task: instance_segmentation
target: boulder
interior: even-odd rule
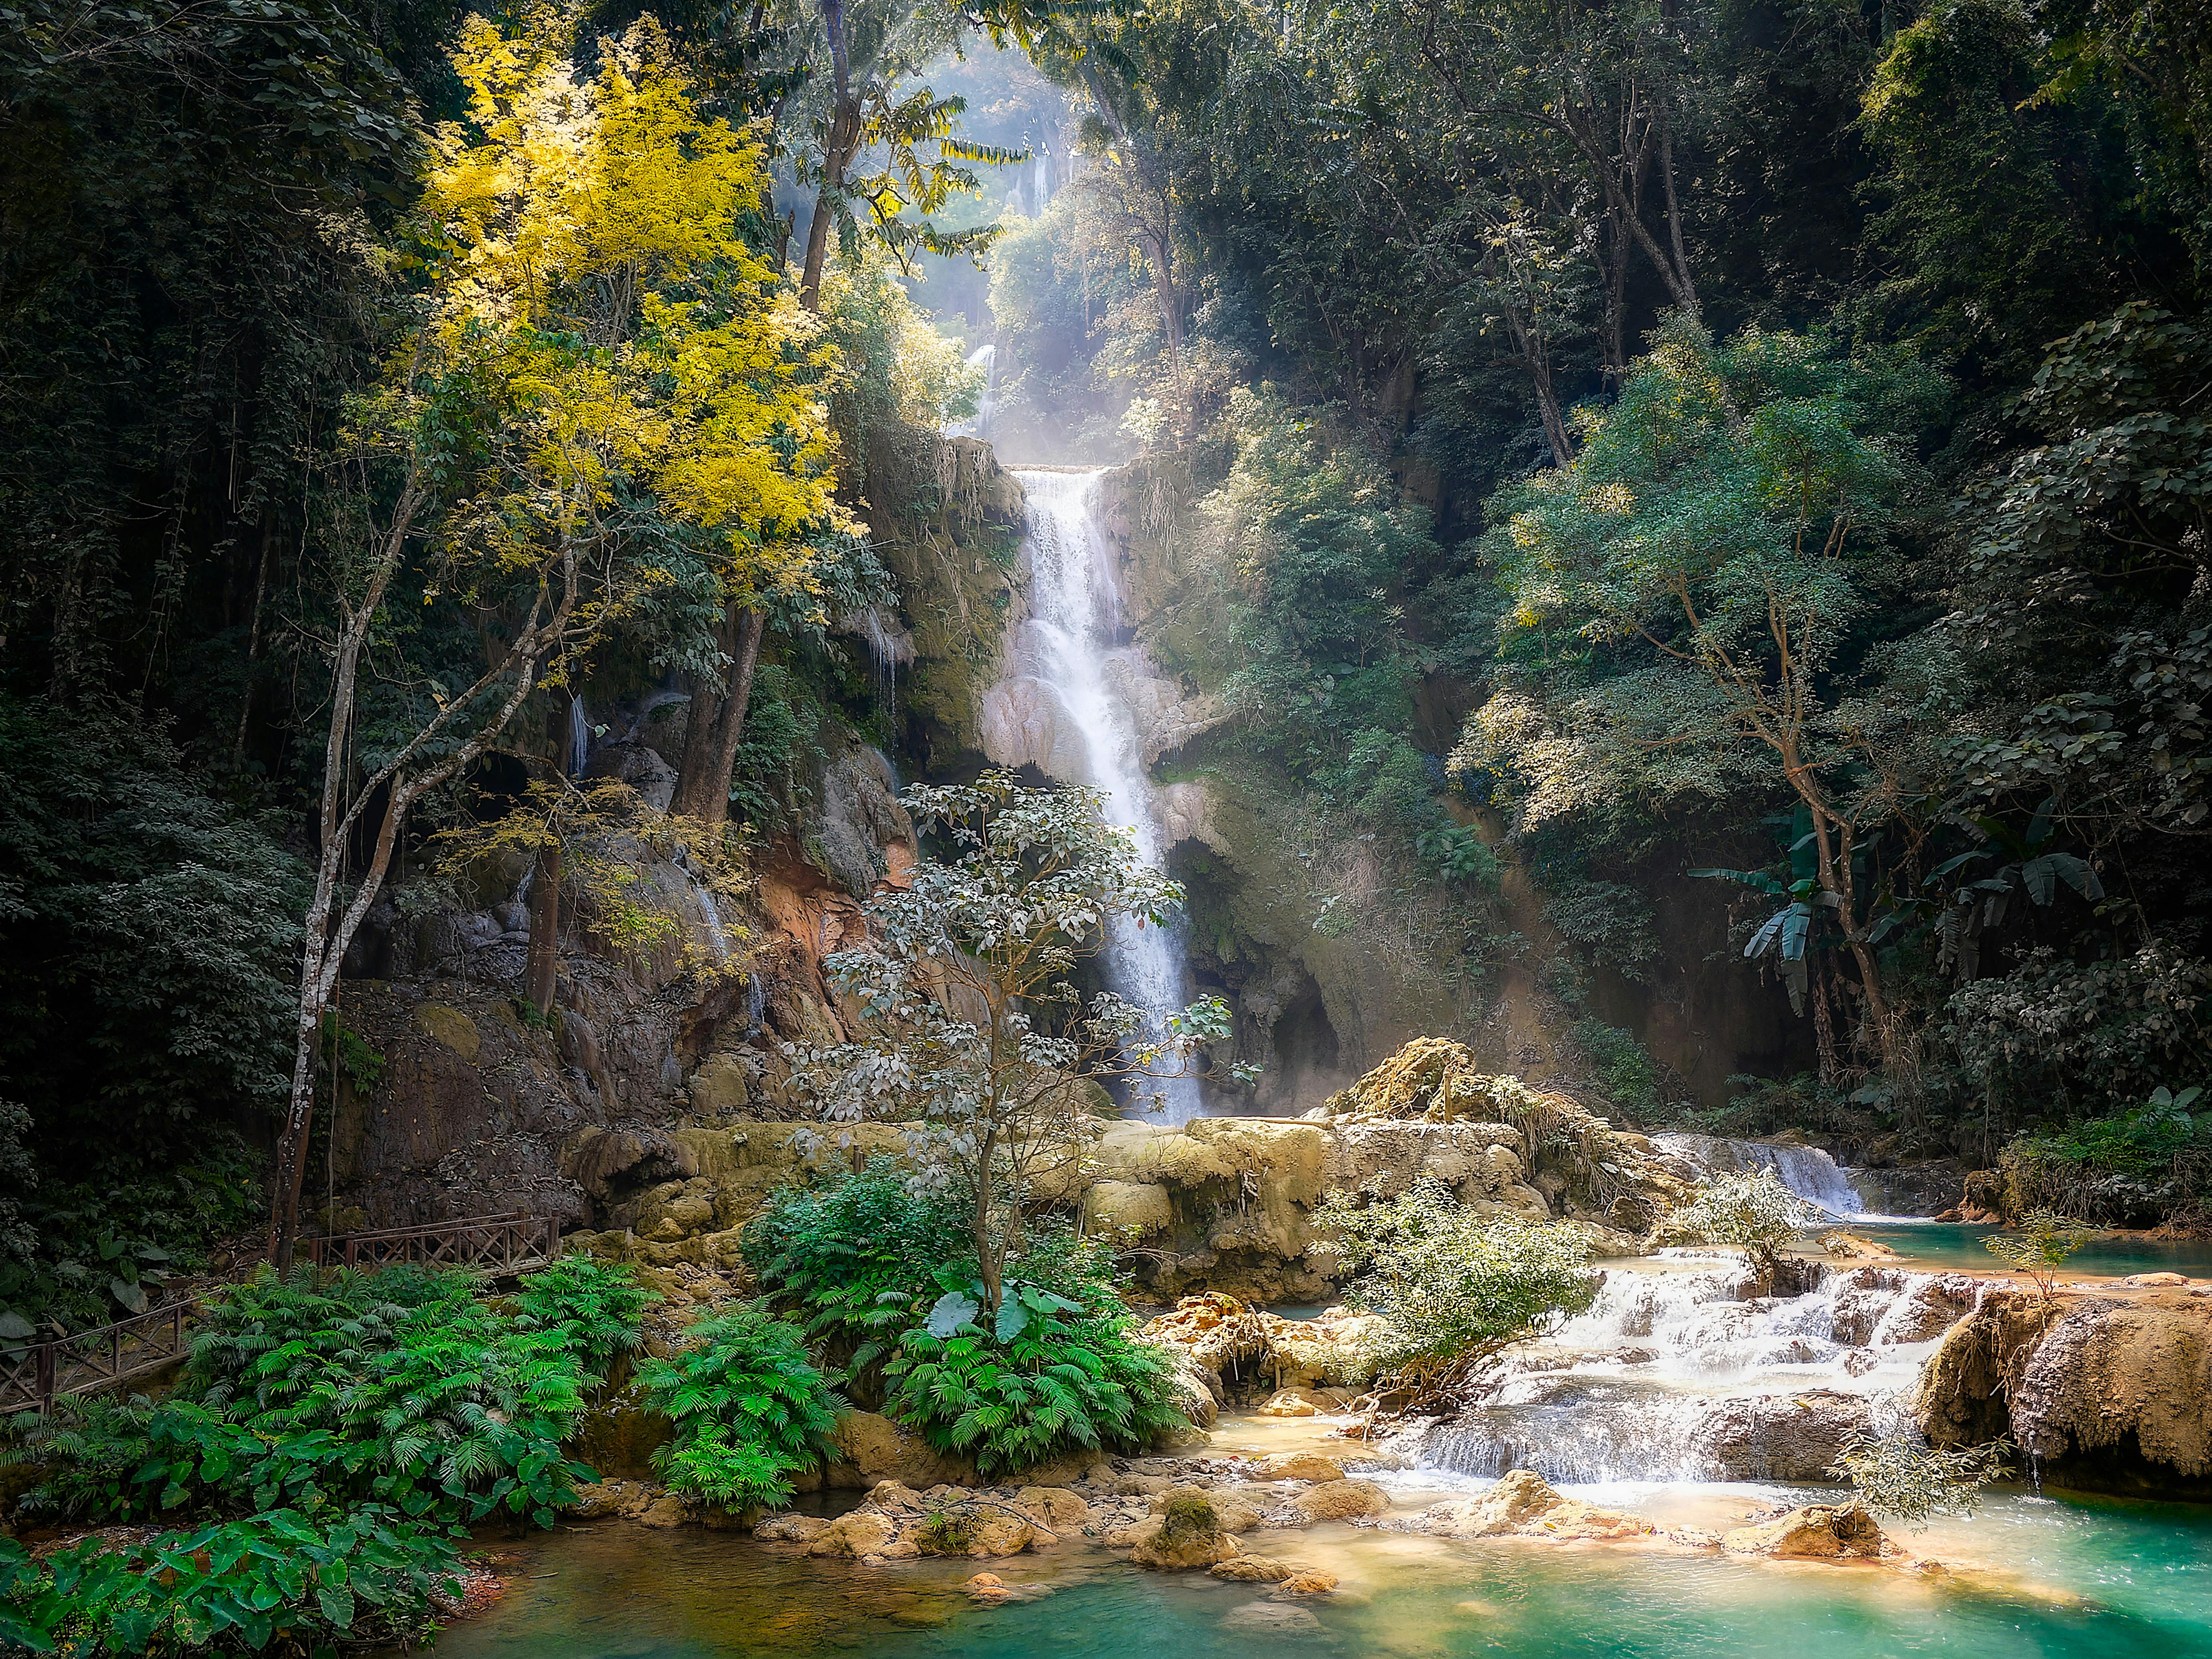
[[[852,1411],[839,1418],[834,1435],[838,1462],[831,1467],[832,1485],[866,1489],[889,1479],[918,1490],[942,1484],[972,1486],[981,1483],[971,1462],[939,1453],[921,1438],[878,1413]]]
[[[1436,1504],[1408,1525],[1408,1529],[1454,1537],[1522,1536],[1559,1541],[1594,1540],[1612,1541],[1653,1535],[1657,1529],[1644,1517],[1596,1508],[1562,1496],[1531,1470],[1514,1470],[1501,1477],[1489,1491],[1475,1498]]]
[[[855,1558],[882,1553],[896,1538],[896,1526],[890,1517],[860,1508],[836,1519],[806,1541],[806,1553],[811,1557],[848,1556]]]
[[[1090,1517],[1090,1506],[1078,1493],[1063,1487],[1024,1486],[1016,1492],[1013,1501],[1039,1527],[1061,1535],[1079,1529]]]
[[[1813,1505],[1799,1508],[1772,1522],[1730,1530],[1723,1535],[1723,1547],[1730,1553],[1797,1559],[1878,1559],[1885,1555],[1899,1553],[1863,1505],[1855,1503],[1841,1505]]]
[[[753,1535],[758,1541],[808,1544],[830,1530],[835,1523],[823,1517],[792,1514],[769,1516],[756,1526]]]
[[[580,1484],[574,1487],[568,1502],[562,1508],[562,1513],[569,1521],[582,1522],[600,1519],[617,1515],[630,1502],[635,1488],[630,1482],[617,1480],[610,1482]]]
[[[1253,1555],[1241,1555],[1216,1564],[1208,1570],[1212,1577],[1230,1581],[1276,1583],[1290,1579],[1299,1571],[1289,1564],[1273,1558]]]
[[[1820,1481],[1828,1479],[1827,1470],[1838,1462],[1845,1438],[1869,1428],[1869,1407],[1865,1398],[1825,1389],[1786,1395],[1728,1396],[1713,1401],[1698,1416],[1690,1431],[1691,1443],[1711,1455],[1724,1478],[1733,1480]]]
[[[1262,1518],[1261,1510],[1241,1495],[1220,1489],[1205,1489],[1192,1486],[1178,1486],[1152,1498],[1150,1506],[1154,1514],[1164,1515],[1172,1504],[1192,1497],[1210,1504],[1222,1528],[1236,1534],[1256,1529]]]
[[[1211,1502],[1203,1492],[1180,1493],[1167,1507],[1156,1530],[1133,1546],[1131,1559],[1136,1565],[1157,1569],[1183,1570],[1209,1567],[1241,1553],[1235,1539],[1224,1530]]]
[[[1274,1598],[1283,1600],[1302,1599],[1332,1594],[1340,1582],[1336,1575],[1318,1570],[1308,1569],[1296,1572],[1279,1583],[1273,1593]]]
[[[1336,1460],[1312,1449],[1273,1455],[1261,1460],[1252,1478],[1263,1480],[1298,1480],[1314,1482],[1331,1482],[1345,1480],[1345,1470]]]
[[[1015,1555],[1035,1545],[1048,1547],[1059,1541],[1057,1536],[1047,1530],[1042,1530],[1024,1516],[1001,1511],[986,1510],[978,1516],[972,1529],[968,1553],[975,1558],[994,1558]]]
[[[1389,1500],[1382,1488],[1370,1481],[1344,1479],[1315,1485],[1294,1497],[1290,1506],[1308,1522],[1345,1520],[1383,1514],[1389,1509]]]
[[[1260,1415],[1283,1418],[1305,1418],[1321,1414],[1329,1406],[1303,1389],[1286,1388],[1277,1392],[1258,1408]]]
[[[683,1499],[672,1493],[665,1493],[632,1516],[639,1524],[657,1528],[675,1528],[684,1524],[692,1518],[688,1507]]]

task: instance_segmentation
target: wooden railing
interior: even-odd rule
[[[95,1329],[39,1342],[0,1340],[0,1414],[47,1410],[57,1397],[98,1393],[177,1363],[187,1356],[196,1300],[188,1299]],[[319,1268],[373,1268],[404,1264],[459,1267],[502,1278],[549,1265],[559,1256],[559,1224],[556,1218],[515,1212],[301,1241],[308,1259]]]
[[[373,1268],[403,1264],[460,1267],[503,1276],[550,1265],[559,1255],[559,1226],[556,1219],[515,1212],[302,1241],[317,1267]]]
[[[187,1299],[101,1328],[38,1343],[0,1344],[0,1413],[46,1410],[57,1396],[94,1394],[162,1369],[183,1359],[188,1352],[190,1321],[197,1303]]]

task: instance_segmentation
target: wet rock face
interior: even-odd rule
[[[1708,1453],[1724,1478],[1732,1480],[1824,1481],[1840,1457],[1844,1441],[1854,1432],[1866,1432],[1871,1425],[1870,1407],[1865,1397],[1826,1389],[1795,1394],[1735,1396],[1710,1405],[1690,1431],[1696,1443]]]
[[[1923,1431],[1939,1444],[1972,1444],[2008,1431],[2052,1483],[2147,1495],[2198,1498],[2212,1493],[2212,1299],[2166,1291],[2132,1299],[2065,1297],[2047,1310],[2032,1294],[1991,1285],[1970,1318],[1951,1331],[1924,1371],[1914,1408]]]

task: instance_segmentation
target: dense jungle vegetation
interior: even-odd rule
[[[416,903],[468,856],[520,858],[537,878],[520,1019],[548,1020],[561,905],[659,938],[605,845],[684,846],[702,890],[740,896],[763,845],[803,836],[810,774],[835,734],[913,758],[915,729],[841,623],[898,598],[882,554],[911,501],[877,459],[978,414],[977,340],[995,345],[994,428],[1035,457],[1125,460],[1184,556],[1146,645],[1232,713],[1208,750],[1431,896],[1462,984],[1524,951],[1493,902],[1509,864],[1534,878],[1589,1083],[1624,1121],[1821,1138],[1850,1155],[2004,1166],[2016,1202],[2100,1222],[2208,1225],[2212,696],[2212,17],[2186,0],[605,0],[471,7],[459,0],[12,0],[0,31],[0,1341],[100,1324],[250,1229],[288,1261],[338,1074],[368,1090],[385,1062],[336,1009],[362,919],[404,872]],[[441,1275],[257,1276],[216,1300],[176,1392],[61,1415],[24,1442],[52,1516],[145,1527],[129,1549],[0,1554],[1,1639],[126,1652],[410,1634],[427,1621],[470,1524],[545,1522],[586,1471],[563,1449],[594,1392],[630,1387],[678,1425],[660,1470],[676,1490],[735,1512],[787,1498],[848,1392],[990,1470],[1149,1439],[1175,1416],[1161,1363],[1131,1340],[1110,1257],[994,1183],[1027,1127],[1090,1108],[1069,1074],[1112,1069],[1140,1023],[1073,988],[1074,940],[1103,915],[1158,921],[1180,896],[1079,808],[990,779],[911,798],[950,855],[875,917],[896,947],[846,969],[931,1036],[930,1070],[862,1042],[814,1056],[837,1076],[936,1079],[905,1114],[950,1148],[928,1201],[881,1167],[779,1199],[746,1249],[763,1301],[716,1310],[671,1357],[632,1360],[651,1297],[620,1271],[568,1261],[499,1299]],[[1384,1358],[1435,1367],[1588,1302],[1581,1264],[1540,1227],[1499,1241],[1425,1191],[1341,1227],[1377,1307],[1458,1310]],[[1589,1000],[1602,975],[1656,996],[1695,975],[1792,1010],[1793,1062],[1699,1098]],[[660,686],[689,700],[669,811],[558,786],[581,696]],[[1006,896],[1044,874],[1060,920],[1031,993],[994,969],[1012,1046],[972,1059],[924,961],[997,962]],[[1725,951],[1689,960],[1662,915],[1682,894],[1729,921]],[[1224,1042],[1226,1012],[1201,998],[1170,1046]]]
[[[1440,890],[1494,885],[1493,813],[1587,974],[1730,973],[1665,959],[1652,895],[1688,861],[1803,1027],[1802,1070],[1686,1101],[1626,1032],[1584,1020],[1594,1069],[1628,1115],[2016,1164],[2039,1194],[2140,1221],[2190,1210],[2208,1139],[2189,1104],[2205,1070],[2206,615],[2207,30],[2186,3],[1245,4],[682,7],[112,6],[80,0],[11,12],[4,52],[4,619],[0,619],[0,991],[6,1002],[3,1245],[11,1304],[84,1317],[140,1301],[177,1258],[297,1186],[353,913],[425,836],[485,818],[488,755],[556,742],[568,691],[613,678],[694,690],[678,815],[781,829],[787,781],[824,723],[899,739],[831,622],[887,593],[866,489],[870,429],[963,419],[979,391],[957,344],[995,322],[1001,427],[1083,453],[1134,455],[1212,527],[1155,645],[1239,709],[1231,741]],[[1072,182],[1024,215],[1006,183],[1043,152]],[[1514,944],[1474,926],[1462,954],[1477,972]]]

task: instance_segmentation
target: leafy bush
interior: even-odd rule
[[[1576,1039],[1595,1068],[1597,1079],[1613,1103],[1637,1118],[1646,1116],[1657,1104],[1658,1071],[1654,1060],[1632,1032],[1608,1025],[1595,1018],[1578,1020],[1573,1029]]]
[[[801,1331],[758,1304],[703,1321],[690,1330],[689,1344],[666,1359],[648,1360],[638,1373],[650,1405],[673,1420],[675,1437],[654,1455],[655,1464],[674,1491],[733,1510],[780,1504],[791,1496],[790,1475],[819,1462],[842,1404],[810,1360]]]
[[[971,1456],[986,1476],[1018,1471],[1077,1452],[1136,1451],[1187,1420],[1174,1404],[1164,1358],[1132,1340],[1126,1315],[1095,1310],[1068,1311],[1021,1287],[1010,1287],[994,1331],[963,1316],[940,1336],[926,1328],[909,1332],[885,1367],[892,1383],[887,1409],[941,1451]],[[1007,1305],[1024,1310],[1019,1322],[1004,1317]]]
[[[1416,852],[1449,879],[1469,882],[1486,890],[1496,890],[1500,882],[1500,867],[1495,854],[1470,828],[1448,823],[1426,831],[1417,836]]]
[[[1668,1237],[1690,1242],[1736,1246],[1745,1249],[1760,1271],[1771,1271],[1782,1252],[1794,1243],[1802,1231],[1820,1219],[1819,1212],[1790,1190],[1770,1168],[1719,1176],[1701,1188],[1694,1202],[1677,1210],[1668,1218],[1663,1230]]]
[[[2051,1210],[2039,1208],[2021,1218],[2015,1230],[1984,1237],[1984,1247],[2010,1270],[2024,1273],[2033,1279],[2045,1304],[2053,1297],[2056,1274],[2067,1261],[2094,1236],[2094,1232]]]
[[[1508,1344],[1553,1330],[1562,1319],[1588,1310],[1596,1295],[1598,1279],[1587,1270],[1591,1248],[1579,1231],[1564,1225],[1473,1214],[1439,1181],[1425,1176],[1398,1199],[1361,1205],[1339,1189],[1314,1212],[1314,1222],[1358,1278],[1347,1290],[1346,1300],[1386,1319],[1389,1334],[1376,1346],[1375,1358],[1426,1395]]]
[[[800,1322],[806,1337],[842,1361],[835,1375],[844,1383],[860,1377],[892,1350],[901,1332],[916,1322],[918,1304],[936,1291],[935,1270],[969,1253],[967,1224],[949,1194],[915,1192],[893,1160],[878,1156],[859,1171],[813,1189],[786,1188],[775,1194],[743,1236],[745,1259],[777,1310]]]
[[[340,1516],[312,1516],[285,1509],[132,1543],[89,1537],[33,1563],[14,1539],[0,1539],[0,1647],[74,1655],[161,1653],[234,1641],[259,1651],[276,1641],[295,1651],[337,1640],[403,1640],[427,1633],[433,1595],[458,1593],[459,1530],[411,1522],[381,1504],[364,1504]]]
[[[1850,1481],[1866,1506],[1919,1528],[1937,1514],[1968,1516],[1978,1507],[1981,1487],[2009,1474],[2011,1444],[2003,1439],[1971,1449],[1934,1449],[1912,1432],[1874,1437],[1854,1430],[1843,1443],[1838,1461],[1828,1472],[1835,1478]]]
[[[635,1351],[641,1340],[641,1316],[650,1297],[627,1265],[601,1262],[589,1256],[571,1255],[524,1280],[516,1301],[515,1323],[521,1330],[543,1332],[556,1339],[562,1350],[574,1357],[587,1379],[604,1380],[617,1359]]]
[[[22,1431],[29,1452],[58,1460],[52,1479],[28,1500],[40,1509],[103,1520],[143,1519],[184,1510],[319,1509],[368,1500],[395,1504],[411,1517],[474,1522],[500,1508],[545,1526],[583,1468],[562,1457],[559,1447],[580,1413],[588,1382],[563,1323],[550,1332],[527,1329],[474,1298],[467,1276],[394,1267],[374,1274],[341,1273],[319,1285],[308,1268],[282,1278],[266,1270],[209,1308],[178,1395],[162,1402],[94,1401],[61,1410]],[[553,1286],[540,1288],[540,1306],[551,1312],[562,1306]]]

